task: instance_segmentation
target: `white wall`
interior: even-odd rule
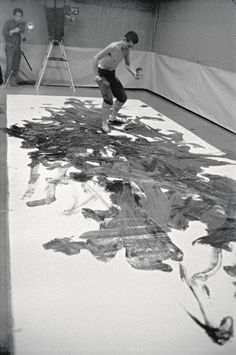
[[[182,106],[207,118],[232,131],[236,132],[236,4],[236,0],[159,0],[159,10],[157,16],[157,23],[153,40],[153,56],[151,68],[153,80],[149,83],[149,87],[155,92],[164,96]]]
[[[215,67],[226,70],[236,72],[236,3],[231,0],[161,0],[159,8],[158,19],[153,50],[159,54],[180,58],[185,60],[199,63],[203,65]]]

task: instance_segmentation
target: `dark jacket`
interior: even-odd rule
[[[14,19],[10,19],[5,22],[2,33],[5,39],[6,44],[11,44],[16,46],[20,46],[21,42],[21,34],[25,31],[26,25],[24,21],[19,23],[20,22],[16,22]],[[17,33],[15,33],[11,35],[10,32],[12,30],[17,27],[20,27],[21,31]]]

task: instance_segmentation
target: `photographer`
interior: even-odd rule
[[[6,62],[5,83],[11,74],[11,79],[10,83],[13,87],[17,85],[17,78],[19,70],[21,57],[21,35],[24,31],[25,33],[26,25],[22,20],[23,16],[23,10],[20,8],[15,8],[13,11],[13,19],[7,20],[4,25],[2,33],[5,39],[6,45],[5,49],[6,55]]]

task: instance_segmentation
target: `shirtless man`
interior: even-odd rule
[[[130,48],[133,48],[138,42],[138,37],[136,33],[132,31],[127,32],[122,40],[118,42],[113,42],[106,47],[93,57],[93,67],[96,77],[95,79],[99,86],[103,98],[102,113],[103,117],[102,124],[102,132],[107,133],[111,131],[108,125],[108,121],[111,109],[113,105],[113,95],[116,99],[111,116],[110,122],[115,121],[118,112],[123,105],[127,101],[127,96],[121,83],[115,74],[115,70],[122,60],[124,59],[127,70],[133,75],[135,79],[140,79],[140,74],[136,73],[130,63]]]

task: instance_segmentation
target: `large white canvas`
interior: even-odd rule
[[[28,150],[21,148],[21,140],[13,137],[8,137],[9,212],[9,224],[11,271],[11,284],[13,311],[15,347],[17,355],[104,354],[190,354],[233,354],[236,344],[234,338],[222,347],[214,344],[186,313],[184,308],[201,317],[197,304],[185,284],[180,280],[178,262],[169,261],[174,270],[171,274],[158,271],[144,271],[131,268],[126,259],[122,248],[111,261],[106,263],[99,262],[87,251],[82,250],[80,254],[70,256],[44,249],[42,245],[55,238],[72,237],[76,240],[81,233],[99,228],[98,223],[91,219],[85,219],[80,211],[82,207],[105,210],[111,205],[109,195],[95,180],[82,184],[74,181],[67,184],[58,184],[56,188],[56,201],[47,205],[30,208],[26,205],[27,197],[23,198],[26,191],[30,174]],[[169,135],[174,131],[184,134],[182,145],[187,145],[194,154],[205,154],[219,160],[225,160],[225,165],[202,169],[202,179],[208,179],[204,174],[215,174],[233,179],[235,175],[235,162],[226,159],[220,151],[139,100],[129,100],[121,112],[131,119],[137,116],[153,118],[141,121],[151,127],[161,129],[162,134]],[[22,126],[24,122],[50,115],[49,109],[60,112],[69,98],[57,96],[45,96],[7,95],[7,120],[8,127],[14,124]],[[186,231],[171,230],[168,235],[184,252],[184,262],[190,273],[200,271],[208,265],[212,247],[191,244],[193,240],[206,234],[206,226],[201,221],[192,221]],[[210,281],[214,299],[213,310],[219,318],[226,315],[236,315],[234,294],[235,288],[230,277],[221,270]],[[33,199],[41,199],[45,192],[45,179],[52,178],[55,170],[49,170],[42,166]],[[119,135],[126,134],[131,140],[136,138],[121,129],[112,130],[110,135],[119,140]],[[224,264],[233,264],[235,254],[223,251]],[[81,102],[91,101],[98,111],[102,100],[95,98],[78,98]],[[64,213],[74,205],[75,197],[80,197],[75,214]],[[71,166],[70,171],[76,170]]]

